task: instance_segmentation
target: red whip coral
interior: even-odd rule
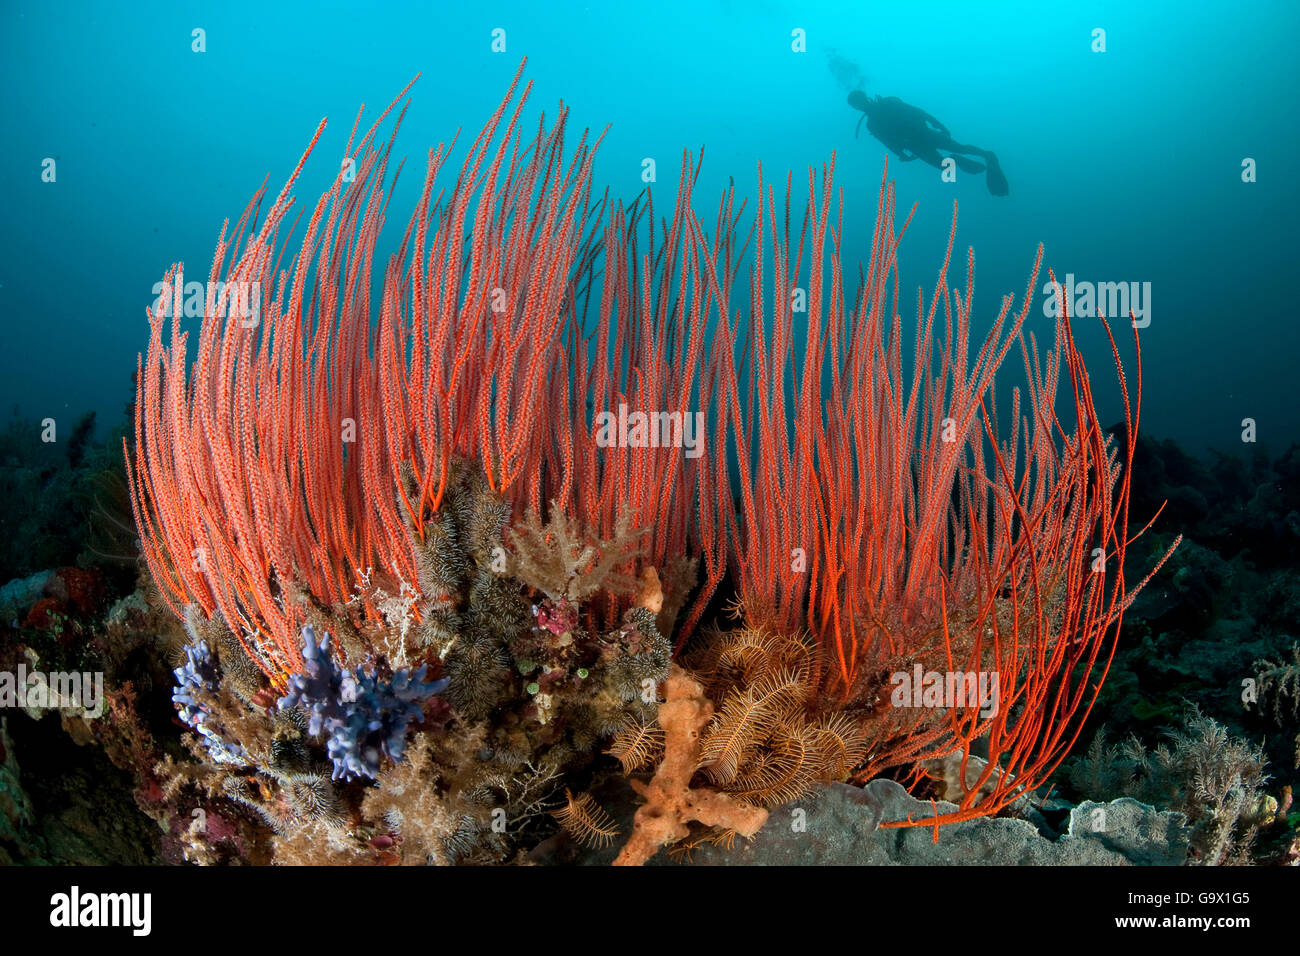
[[[299,631],[313,609],[383,624],[377,591],[437,603],[439,594],[418,595],[414,545],[425,543],[443,503],[453,462],[476,461],[494,492],[515,515],[554,503],[597,537],[611,537],[622,511],[649,536],[631,571],[675,569],[678,597],[692,584],[688,554],[695,466],[673,448],[600,454],[584,421],[585,404],[685,411],[695,403],[705,308],[697,303],[687,316],[662,312],[648,289],[698,279],[685,226],[693,172],[685,166],[673,226],[652,255],[634,256],[641,210],[590,202],[591,150],[584,139],[566,163],[562,144],[567,111],[526,139],[520,123],[527,87],[512,107],[519,77],[474,143],[449,194],[433,192],[449,149],[431,150],[422,194],[397,255],[384,267],[377,325],[371,321],[371,272],[392,186],[385,187],[391,145],[378,145],[374,133],[397,101],[359,138],[355,124],[339,174],[311,211],[300,248],[283,270],[281,229],[292,206],[291,190],[325,123],[255,232],[259,191],[232,231],[224,227],[210,272],[196,356],[187,376],[187,335],[180,328],[183,265],[168,271],[160,300],[149,310],[150,342],[139,366],[134,449],[127,449],[132,499],[145,557],[164,597],[179,616],[190,605],[226,621],[244,649],[279,689],[299,662]],[[591,303],[604,321],[593,345],[580,320]],[[588,302],[596,256],[606,254],[599,303]],[[615,351],[629,355],[626,366],[609,358]],[[687,355],[674,354],[684,333]]]
[[[851,298],[843,285],[840,212],[831,210],[834,158],[818,182],[811,170],[798,240],[791,240],[792,180],[781,212],[760,171],[760,198],[749,239],[738,242],[735,190],[725,193],[711,240],[690,206],[698,167],[684,157],[674,211],[657,222],[649,193],[629,207],[591,195],[594,144],[564,152],[566,113],[525,136],[518,75],[446,190],[436,186],[451,148],[430,150],[422,192],[396,255],[377,265],[374,250],[391,199],[390,150],[375,134],[396,100],[362,136],[355,124],[337,177],[311,210],[300,246],[282,269],[292,188],[324,125],[258,226],[261,191],[216,247],[192,366],[179,320],[183,267],[168,271],[166,292],[149,312],[150,342],[139,366],[134,447],[127,450],[133,504],[149,569],[176,614],[221,619],[278,690],[300,665],[300,629],[321,614],[364,636],[436,615],[451,630],[450,577],[465,578],[460,534],[528,515],[542,544],[572,521],[587,541],[639,540],[619,577],[661,583],[662,615],[686,611],[676,637],[680,648],[729,566],[752,627],[812,637],[820,651],[809,678],[819,705],[854,717],[865,739],[857,779],[961,751],[983,737],[990,759],[949,821],[995,812],[1048,777],[1074,742],[1108,669],[1122,615],[1138,589],[1124,581],[1131,463],[1141,392],[1140,372],[1131,393],[1112,338],[1128,440],[1122,456],[1102,428],[1066,313],[1045,356],[1024,329],[1042,254],[1019,312],[1008,296],[972,361],[973,253],[963,290],[947,284],[952,237],[929,304],[918,292],[913,350],[906,377],[898,299],[894,188],[882,177],[870,262]],[[663,444],[601,441],[601,417],[654,414],[680,423],[704,409],[714,429],[702,458]],[[913,707],[893,684],[919,667],[922,674],[996,675],[997,700]],[[1022,354],[1027,384],[999,414],[993,377],[1013,349]],[[581,610],[615,624],[635,600],[629,589],[599,595]],[[750,285],[737,296],[732,285],[752,241]],[[673,801],[690,790],[690,768],[677,768]],[[444,521],[458,487],[471,512]],[[482,589],[485,608],[501,595]]]
[[[1098,419],[1090,382],[1064,309],[1045,359],[1024,327],[1040,271],[1041,246],[1018,314],[1007,296],[972,364],[970,353],[974,268],[972,250],[964,290],[947,285],[957,215],[930,302],[918,289],[911,375],[905,378],[895,256],[907,222],[896,234],[894,187],[882,176],[870,264],[852,299],[845,291],[840,259],[840,217],[831,210],[834,159],[817,182],[810,171],[804,222],[796,245],[790,240],[791,184],[787,180],[784,230],[769,186],[755,216],[743,374],[738,368],[728,323],[731,263],[717,264],[721,348],[715,365],[720,427],[728,435],[738,467],[739,515],[732,510],[727,461],[712,457],[714,523],[726,527],[741,604],[751,624],[792,633],[809,630],[822,650],[821,694],[832,705],[863,707],[868,756],[855,779],[962,751],[962,779],[973,780],[959,809],[939,823],[992,813],[1044,782],[1072,746],[1109,666],[1123,613],[1144,583],[1128,588],[1124,576],[1131,467],[1141,391],[1140,368],[1132,396],[1112,337],[1128,440],[1122,460]],[[1011,390],[1009,417],[999,419],[993,377],[1013,347],[1023,356],[1028,395]],[[899,693],[917,674],[930,675],[930,690],[994,683],[993,701]],[[966,773],[969,744],[985,737],[990,758],[981,773]],[[795,328],[795,293],[807,294],[806,326]],[[1063,365],[1069,379],[1065,418],[1056,412]]]

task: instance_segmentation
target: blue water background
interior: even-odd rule
[[[845,257],[853,263],[867,254],[884,149],[856,126],[830,53],[859,69],[868,92],[899,96],[942,119],[957,139],[997,151],[1012,188],[1009,198],[992,198],[977,175],[944,184],[930,166],[892,163],[902,206],[919,205],[900,255],[908,334],[917,284],[932,286],[957,198],[961,208],[954,279],[964,285],[966,245],[977,249],[976,330],[980,334],[1006,292],[1022,295],[1037,243],[1045,242],[1048,266],[1082,280],[1152,283],[1151,323],[1142,336],[1146,433],[1241,454],[1241,419],[1256,419],[1261,443],[1276,451],[1300,436],[1294,279],[1299,183],[1289,163],[1299,152],[1296,107],[1298,3],[1133,3],[677,3],[568,5],[537,3],[5,3],[0,11],[0,167],[5,189],[0,221],[0,410],[67,421],[92,408],[103,426],[121,421],[154,287],[172,261],[183,260],[188,278],[205,278],[222,219],[237,217],[265,177],[276,192],[323,116],[331,123],[296,193],[309,204],[334,174],[359,104],[373,117],[416,72],[422,73],[395,151],[409,162],[391,209],[384,250],[396,243],[418,193],[426,149],[463,128],[465,143],[495,107],[523,55],[534,87],[529,116],[568,103],[574,132],[611,125],[597,161],[596,184],[630,201],[641,188],[642,158],[656,159],[665,212],[683,149],[708,145],[696,208],[709,226],[728,177],[752,194],[759,160],[774,181],[794,169],[797,185],[835,150],[845,205]],[[1109,371],[1109,349],[1095,321],[1076,326],[1108,421],[1121,411]],[[1259,182],[1242,183],[1241,162],[1257,161]],[[46,157],[57,159],[57,182],[40,181]],[[1037,307],[1030,328],[1049,335],[1051,323]],[[190,50],[195,27],[206,30],[206,53]],[[791,51],[794,29],[806,30],[807,52]],[[494,28],[506,30],[506,52],[491,51]],[[1106,53],[1091,51],[1097,27],[1106,30]]]

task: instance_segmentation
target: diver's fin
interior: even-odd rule
[[[860,118],[855,128],[855,139],[859,137],[861,127],[863,123],[867,118],[867,116],[865,113]]]
[[[953,159],[960,170],[969,173],[978,173],[986,171],[984,165],[970,158],[956,154],[951,154],[951,158]]]
[[[990,193],[995,196],[1009,196],[1009,185],[995,154],[988,151],[985,155],[987,162],[987,185]]]

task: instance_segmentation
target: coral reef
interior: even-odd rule
[[[1261,748],[1271,777],[1268,798],[1283,806],[1299,784],[1300,715],[1295,708],[1293,650],[1300,627],[1300,575],[1295,564],[1300,554],[1300,496],[1296,491],[1300,445],[1271,456],[1262,447],[1241,458],[1217,453],[1203,463],[1167,441],[1140,439],[1134,445],[1135,509],[1167,502],[1161,524],[1178,526],[1185,536],[1182,546],[1134,604],[1097,706],[1108,737],[1125,741],[1135,737],[1144,750],[1157,750],[1172,730],[1182,734],[1188,702],[1223,727],[1231,739],[1248,739]],[[1300,817],[1280,810],[1277,823],[1261,830],[1250,853],[1256,861],[1279,862],[1300,858]],[[1170,541],[1168,532],[1156,531],[1146,547],[1133,552],[1132,574]],[[1084,741],[1103,730],[1099,715],[1084,726]],[[1128,440],[1123,428],[1116,430],[1121,443]]]
[[[1242,702],[1243,680],[1258,676],[1261,661],[1285,662],[1300,632],[1300,579],[1295,570],[1300,551],[1300,493],[1300,445],[1272,458],[1260,449],[1247,459],[1216,455],[1207,466],[1167,441],[1138,439],[1134,447],[1134,470],[1142,476],[1133,505],[1139,509],[1168,500],[1160,525],[1181,528],[1185,540],[1166,567],[1134,603],[1131,627],[1118,651],[1102,699],[1108,715],[1131,714],[1134,719],[1111,729],[1120,735],[1179,722],[1185,698],[1212,714],[1236,733],[1266,731],[1265,717]],[[1169,542],[1169,533],[1156,530],[1147,547],[1134,552],[1133,572]],[[1270,763],[1289,765],[1291,737],[1269,742]],[[1123,428],[1117,430],[1121,441],[1127,441]]]
[[[1251,862],[1252,845],[1260,828],[1274,823],[1279,803],[1263,792],[1265,761],[1262,748],[1230,737],[1225,727],[1193,708],[1188,713],[1184,728],[1166,730],[1167,741],[1150,752],[1136,736],[1116,746],[1108,746],[1100,733],[1071,773],[1071,782],[1082,791],[1097,794],[1122,794],[1183,813],[1190,827],[1189,839],[1193,861],[1203,866]]]
[[[9,866],[21,862],[40,862],[44,849],[39,835],[33,831],[34,813],[31,802],[23,788],[16,753],[7,732],[7,718],[0,718],[0,866]]]
[[[1255,662],[1258,706],[1261,713],[1270,714],[1276,727],[1285,732],[1294,731],[1294,757],[1291,770],[1300,770],[1300,642],[1292,646],[1290,659],[1286,661],[1259,660]]]
[[[193,363],[176,326],[179,266],[166,274],[137,379],[135,445],[124,441],[130,496],[145,559],[164,600],[193,632],[217,628],[233,681],[244,657],[264,676],[241,693],[254,711],[267,694],[308,705],[311,733],[326,732],[336,776],[378,778],[382,755],[399,756],[416,700],[403,698],[407,671],[430,667],[444,680],[451,721],[488,725],[484,771],[586,767],[604,736],[652,724],[654,691],[728,572],[753,626],[780,635],[807,634],[815,652],[790,669],[724,678],[704,696],[719,707],[698,755],[711,792],[757,807],[788,799],[827,779],[917,772],[918,763],[987,742],[987,766],[948,822],[1000,812],[1048,779],[1096,701],[1098,671],[1144,578],[1125,579],[1132,457],[1102,428],[1068,314],[1059,315],[1045,356],[1023,334],[1041,264],[1041,249],[1018,313],[1008,295],[971,365],[973,279],[949,288],[953,233],[928,310],[920,299],[913,382],[903,381],[901,318],[883,308],[897,279],[894,188],[882,172],[871,259],[856,299],[847,294],[832,223],[834,160],[810,177],[800,240],[781,230],[760,169],[753,260],[736,259],[740,215],[729,187],[715,236],[705,236],[691,203],[698,165],[684,157],[671,217],[657,231],[649,197],[599,214],[591,201],[593,151],[584,137],[565,165],[565,111],[520,151],[521,72],[469,152],[446,205],[432,199],[445,156],[435,150],[401,250],[383,274],[380,327],[372,325],[365,279],[339,261],[371,261],[391,186],[380,126],[407,91],[349,143],[357,174],[332,181],[278,285],[271,265],[295,184],[321,130],[258,225],[260,192],[218,243],[211,274],[226,281],[206,305]],[[891,672],[954,663],[1001,678],[1006,707],[880,707]],[[665,814],[689,818],[694,790],[661,709]],[[1019,344],[1028,384],[1023,433],[1019,392],[1013,392],[1009,435],[994,411],[996,371]],[[222,321],[232,293],[252,281],[262,291],[258,327]],[[1128,435],[1136,428],[1142,378],[1127,376],[1107,322]],[[744,264],[751,275],[749,327],[733,333],[727,303]],[[373,663],[403,676],[362,687]],[[793,298],[809,343],[797,357]],[[1057,387],[1068,380],[1073,395],[1058,418]],[[775,309],[766,302],[765,269],[774,277]],[[328,651],[300,634],[330,633]],[[639,839],[641,857],[667,833]],[[801,206],[787,189],[786,222]],[[1062,706],[1012,706],[1054,697]],[[937,309],[954,305],[938,335]],[[827,380],[839,401],[823,407]]]
[[[300,669],[286,677],[286,692],[279,696],[223,624],[192,609],[185,616],[186,644],[173,699],[182,720],[199,734],[188,762],[163,757],[156,770],[165,800],[199,799],[207,819],[260,822],[264,833],[217,830],[229,842],[258,846],[276,862],[446,864],[507,860],[553,826],[561,780],[594,760],[602,740],[627,723],[653,717],[656,683],[668,673],[670,649],[649,606],[661,605],[662,590],[623,571],[641,536],[622,522],[613,539],[589,542],[572,523],[542,525],[534,513],[510,528],[508,507],[469,466],[457,463],[442,516],[411,527],[420,589],[403,598],[360,587],[355,602],[370,601],[381,607],[382,626],[350,616],[348,606],[309,609],[303,631]],[[587,606],[596,598],[615,598],[630,590],[637,592],[619,627],[600,633],[586,630]],[[222,854],[201,848],[203,834],[192,827],[186,830],[186,859],[213,863]],[[340,626],[340,641],[316,627]]]
[[[225,624],[192,611],[176,622],[145,587],[111,603],[111,592],[83,606],[47,585],[59,576],[49,572],[12,583],[13,617],[22,622],[36,603],[56,594],[83,643],[68,645],[59,630],[23,629],[0,642],[8,665],[72,665],[105,669],[110,690],[104,716],[97,720],[70,712],[43,724],[82,746],[98,747],[133,780],[133,799],[155,834],[136,844],[162,860],[209,864],[236,862],[445,864],[507,862],[561,829],[572,843],[608,863],[634,828],[636,791],[612,789],[609,771],[591,765],[602,745],[640,785],[664,760],[666,735],[658,717],[672,648],[657,627],[667,602],[657,574],[599,560],[602,553],[639,555],[645,535],[624,521],[626,537],[589,534],[572,522],[527,511],[518,520],[468,464],[456,464],[441,518],[414,548],[425,574],[418,592],[435,594],[433,602],[361,585],[350,600],[376,602],[382,625],[347,632],[348,608],[315,608],[312,627],[339,626],[364,665],[369,645],[432,669],[448,686],[408,728],[400,761],[380,751],[376,776],[336,782],[325,741],[313,738],[300,709],[276,710],[278,695]],[[687,781],[691,791],[720,793],[768,819],[750,842],[729,829],[692,823],[647,862],[827,862],[859,826],[838,810],[839,793],[882,795],[885,780],[863,790],[823,786],[844,776],[834,761],[820,772],[792,773],[792,741],[822,721],[844,727],[865,717],[861,710],[829,711],[813,702],[811,641],[757,628],[738,628],[692,642],[682,660],[709,705]],[[1189,854],[1119,835],[1155,825],[1127,819],[1124,802],[1080,805],[1059,837],[1048,822],[1064,811],[1035,797],[1007,808],[1023,818],[953,824],[935,845],[928,830],[881,843],[892,820],[926,820],[977,786],[987,763],[967,754],[963,787],[956,755],[925,761],[928,800],[880,797],[892,810],[873,823],[874,842],[847,851],[856,862],[1179,862]],[[1250,801],[1221,773],[1202,770],[1214,786],[1197,801],[1192,753],[1240,753],[1249,772],[1254,747],[1186,730],[1137,761],[1110,747],[1088,759],[1103,768],[1101,781],[1075,780],[1098,797],[1127,792],[1187,815],[1192,862],[1286,861],[1293,835],[1288,790],[1275,799],[1258,785]],[[76,789],[50,795],[39,775],[20,815],[24,860],[140,861],[121,846],[97,840],[73,810],[55,817],[50,799],[79,799]],[[1253,643],[1244,671],[1255,678],[1259,701],[1237,717],[1282,734],[1287,768],[1294,749],[1294,667],[1290,650]],[[196,730],[182,752],[151,700],[167,701],[178,669],[192,676],[184,716],[211,730],[222,745]],[[473,700],[473,671],[458,651],[476,645],[496,660],[495,684],[479,710],[450,702]],[[631,602],[619,627],[592,631],[591,607],[607,598]],[[556,572],[585,552],[577,577],[602,565],[616,570],[594,586]],[[789,827],[792,808],[807,810],[808,839]],[[238,766],[217,758],[229,743],[245,750]],[[783,781],[796,783],[801,794],[783,804]],[[1150,622],[1133,617],[1129,630],[1149,634]],[[25,738],[4,741],[10,762]],[[543,683],[554,690],[546,706],[537,706]],[[1224,823],[1242,803],[1251,805],[1234,822]],[[1159,674],[1160,661],[1149,661],[1142,674]],[[341,677],[345,659],[334,657],[330,668]],[[110,786],[113,776],[99,774],[94,787]],[[1102,818],[1110,830],[1089,837]],[[1222,595],[1226,577],[1208,592]]]
[[[1265,793],[1265,752],[1199,714],[1159,748],[1098,743],[1074,769],[1078,788],[1135,795],[1178,814],[1123,801],[1070,808],[1045,788],[1100,701],[1143,699],[1153,728],[1196,675],[1212,675],[1219,716],[1251,679],[1255,698],[1234,716],[1300,760],[1296,665],[1288,662],[1300,600],[1293,574],[1296,457],[1212,468],[1220,490],[1241,502],[1238,527],[1187,484],[1205,476],[1165,446],[1135,444],[1141,356],[1125,370],[1113,348],[1124,421],[1104,430],[1068,315],[1043,356],[1024,330],[1041,259],[1020,308],[1008,296],[971,365],[972,281],[949,284],[950,247],[929,305],[918,299],[916,365],[903,374],[894,189],[882,175],[872,257],[856,297],[846,292],[832,205],[834,162],[810,178],[806,205],[787,188],[785,221],[762,178],[752,262],[739,253],[740,202],[729,188],[710,238],[691,207],[698,165],[685,157],[672,214],[658,219],[649,200],[592,202],[592,144],[564,152],[565,113],[525,138],[514,85],[467,156],[455,190],[435,199],[444,152],[435,151],[401,251],[384,271],[373,323],[368,265],[392,190],[380,124],[352,131],[355,178],[336,177],[319,200],[296,256],[282,246],[300,165],[266,209],[261,192],[219,244],[211,275],[228,289],[207,303],[195,350],[155,303],[121,473],[83,422],[41,468],[5,472],[16,498],[79,499],[76,534],[49,523],[20,530],[80,539],[6,565],[0,665],[103,671],[109,691],[102,715],[59,697],[59,720],[22,721],[96,755],[164,862],[417,865],[523,862],[537,845],[561,843],[625,865],[693,858],[833,860],[856,838],[790,829],[787,817],[861,832],[860,851],[881,862],[977,860],[981,839],[996,860],[1174,863],[1246,861],[1288,826],[1288,800]],[[998,678],[997,700],[907,704],[889,691],[897,676],[936,670]],[[63,843],[33,837],[40,775],[25,770],[33,798],[6,803],[0,846],[13,857],[70,860]],[[1138,480],[1149,462],[1188,537],[1132,534],[1128,516],[1158,512],[1161,498]],[[1013,392],[1009,431],[995,409],[995,373],[1013,349],[1025,355],[1025,403]],[[225,321],[229,289],[255,281],[264,292],[259,327]],[[700,628],[722,588],[744,625]],[[133,523],[142,554],[139,586],[117,562]],[[737,279],[748,263],[752,318],[734,330]],[[1261,533],[1256,550],[1227,550],[1240,526]],[[1117,682],[1098,696],[1113,651]],[[806,210],[797,247],[788,222]]]

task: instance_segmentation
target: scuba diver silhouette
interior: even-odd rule
[[[986,182],[990,193],[995,196],[1009,195],[1009,186],[994,153],[977,147],[956,142],[943,124],[926,112],[895,97],[869,97],[861,89],[849,93],[848,103],[865,114],[858,122],[858,133],[864,120],[870,133],[903,161],[919,159],[937,168],[942,168],[943,153],[947,153],[961,170],[971,173],[987,172]],[[983,165],[964,154],[973,154],[984,160]]]

